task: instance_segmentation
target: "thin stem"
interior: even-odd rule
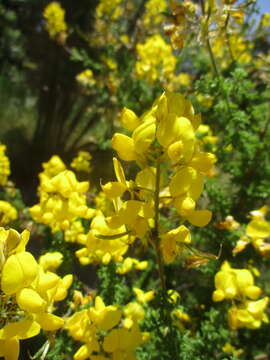
[[[208,37],[208,33],[207,35],[206,44],[208,52],[210,56],[211,62],[214,70],[218,78],[220,76],[219,73],[219,72],[212,49],[209,38]]]
[[[160,180],[160,159],[157,160],[156,172],[154,202],[155,217],[154,218],[154,229],[152,233],[152,243],[155,250],[156,254],[158,269],[159,276],[162,289],[164,294],[166,293],[166,287],[164,270],[164,266],[160,250],[159,237],[159,202]]]

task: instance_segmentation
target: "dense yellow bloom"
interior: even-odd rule
[[[25,247],[29,239],[29,233],[26,229],[21,235],[13,229],[7,230],[0,228],[0,268],[1,272],[0,299],[0,356],[4,356],[6,360],[17,360],[19,355],[19,340],[29,338],[38,334],[41,329],[48,331],[54,331],[60,328],[64,323],[63,319],[53,314],[54,302],[62,300],[66,297],[68,289],[72,282],[72,275],[67,275],[62,279],[54,273],[47,270],[49,267],[54,268],[58,265],[59,260],[49,259],[50,256],[56,257],[56,254],[46,255],[40,261],[39,265],[33,256],[29,252],[25,251]]]
[[[96,14],[97,18],[102,18],[103,16],[107,16],[111,18],[112,19],[117,19],[121,14],[121,9],[120,7],[122,0],[100,0],[100,1],[96,9]]]
[[[96,84],[96,82],[94,78],[93,73],[91,69],[87,69],[83,71],[76,76],[76,79],[81,85],[86,86],[92,86]]]
[[[200,146],[201,140],[197,138],[196,131],[199,127],[201,119],[199,115],[195,114],[191,103],[180,94],[165,92],[154,102],[153,106],[139,118],[132,110],[124,108],[121,117],[121,121],[125,128],[132,132],[131,136],[115,133],[112,140],[112,146],[122,160],[129,161],[136,161],[141,170],[137,173],[135,181],[127,181],[123,170],[119,162],[114,158],[115,172],[117,181],[105,184],[102,188],[107,197],[113,200],[115,214],[107,218],[107,225],[112,228],[124,225],[129,233],[143,240],[149,235],[154,223],[155,212],[154,208],[157,172],[155,156],[159,156],[165,163],[170,177],[164,180],[161,175],[159,181],[159,188],[160,204],[165,205],[172,204],[182,219],[187,220],[194,226],[204,226],[208,224],[212,215],[209,210],[196,210],[196,202],[202,193],[204,185],[204,176],[213,176],[213,166],[216,161],[215,154],[201,151]],[[160,235],[160,250],[166,263],[172,262],[178,254],[182,252],[183,244],[190,242],[188,229],[183,226]],[[131,200],[121,200],[123,193],[129,193]],[[162,201],[162,193],[167,197],[167,202]],[[179,234],[183,229],[183,235]]]
[[[10,174],[10,163],[8,158],[5,153],[6,151],[6,146],[1,144],[0,145],[0,186],[2,186],[6,185],[8,178]]]
[[[75,242],[85,244],[84,237],[84,228],[82,224],[81,220],[76,220],[72,221],[69,228],[65,230],[64,231],[64,235],[65,241],[70,242]]]
[[[263,28],[268,27],[270,26],[270,13],[264,13],[261,18],[261,25]]]
[[[245,235],[242,236],[238,241],[233,251],[234,256],[235,255],[240,252],[244,250],[250,242],[258,252],[263,256],[269,255],[270,251],[270,245],[267,239],[270,235],[270,224],[266,219],[265,221],[265,216],[268,211],[268,206],[264,206],[259,209],[251,211],[250,214],[252,218],[250,222],[247,224],[246,229]]]
[[[145,43],[139,43],[136,48],[137,49],[138,59],[136,63],[136,74],[138,78],[142,78],[151,83],[152,83],[158,80],[162,81],[166,81],[170,79],[174,72],[176,65],[176,59],[172,52],[171,46],[164,41],[160,35],[154,35],[146,39]]]
[[[229,61],[237,61],[244,64],[248,64],[252,60],[251,56],[250,51],[252,47],[251,43],[238,34],[233,34],[229,36],[228,42],[225,36],[219,36],[214,40],[212,48],[215,56],[221,60],[221,66],[226,67]],[[224,55],[226,54],[228,45],[230,47],[230,51],[233,58],[231,59]]]
[[[39,174],[39,178],[41,185],[43,181],[48,180],[55,176],[66,169],[66,167],[64,163],[58,155],[54,155],[48,160],[50,161],[42,163],[43,171]]]
[[[67,25],[65,21],[65,11],[58,2],[51,2],[44,10],[43,15],[46,21],[45,27],[49,34],[52,39],[55,39],[57,35],[61,33],[65,33],[67,29]]]
[[[49,225],[53,232],[63,229],[64,230],[69,228],[71,224],[77,217],[88,218],[92,217],[94,214],[94,210],[87,207],[85,193],[89,187],[89,182],[79,182],[73,172],[68,170],[64,170],[52,178],[43,178],[40,188],[40,203],[30,208],[31,214],[35,221]]]
[[[155,25],[160,24],[163,20],[164,22],[164,16],[162,13],[166,11],[167,5],[166,1],[164,0],[148,0],[146,3],[145,8],[145,12],[142,20],[145,28],[150,28],[150,29]]]
[[[2,226],[7,224],[12,221],[16,220],[18,216],[16,208],[14,207],[6,201],[4,201],[0,200],[0,223]]]
[[[261,326],[263,322],[265,323],[269,323],[268,315],[264,312],[269,301],[269,297],[265,297],[256,301],[247,301],[239,306],[234,306],[229,310],[228,315],[229,325],[231,329],[246,328],[253,329],[257,329]]]
[[[135,348],[137,347],[148,339],[148,334],[140,332],[138,325],[138,321],[142,320],[144,316],[144,312],[140,305],[135,303],[130,303],[126,306],[123,311],[116,305],[105,306],[101,297],[97,296],[95,299],[95,304],[89,308],[75,313],[67,320],[65,327],[73,338],[84,343],[74,355],[74,360],[81,360],[89,358],[97,360],[110,359],[136,359],[134,352]],[[123,328],[119,326],[122,319],[127,326]],[[93,355],[94,351],[96,355]],[[112,354],[112,358],[109,354]]]
[[[122,261],[122,257],[126,252],[128,248],[128,237],[125,233],[125,227],[121,226],[113,228],[110,228],[107,224],[104,216],[101,212],[96,215],[92,221],[90,231],[85,235],[81,235],[81,242],[85,244],[85,247],[77,251],[76,250],[76,255],[82,265],[86,265],[92,262],[102,262],[107,265],[111,260],[118,262]],[[118,239],[118,234],[120,235]]]
[[[236,300],[235,305],[229,309],[228,316],[228,320],[230,328],[235,329],[246,327],[246,328],[255,329],[260,327],[263,322],[268,322],[268,316],[264,313],[269,300],[268,296],[258,300],[261,293],[261,289],[254,285],[254,279],[251,271],[244,269],[233,269],[228,262],[224,262],[220,270],[215,277],[215,283],[216,289],[213,294],[213,301],[221,301],[225,299]]]
[[[222,266],[220,271],[215,275],[215,283],[216,289],[213,294],[213,301],[221,301],[225,299],[237,299],[248,298],[254,300],[258,299],[261,293],[261,289],[254,285],[254,279],[252,274],[250,270],[244,269],[236,269],[232,268],[228,262],[224,262]]]
[[[74,158],[71,163],[71,167],[77,171],[81,171],[86,173],[90,173],[91,169],[90,164],[92,157],[90,153],[86,151],[80,151],[77,156],[77,157]]]

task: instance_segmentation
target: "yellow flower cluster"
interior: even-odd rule
[[[216,144],[218,140],[219,139],[215,136],[213,136],[213,133],[211,129],[208,125],[202,124],[197,128],[196,133],[196,135],[199,140],[202,147],[210,147],[212,152],[214,152],[216,149]]]
[[[173,75],[176,65],[176,59],[172,52],[171,46],[164,41],[159,34],[148,37],[144,43],[139,43],[136,48],[138,57],[136,64],[136,74],[138,78],[144,79],[150,83],[152,83],[158,80],[163,81],[168,81]]]
[[[90,153],[86,151],[79,151],[78,155],[72,161],[70,166],[75,170],[79,172],[81,172],[90,173],[91,169],[90,164],[92,157]]]
[[[98,5],[96,9],[96,17],[99,18],[106,16],[110,17],[112,19],[117,19],[121,14],[121,8],[119,5],[121,4],[122,0],[100,0]]]
[[[147,268],[148,264],[148,262],[146,261],[140,261],[134,258],[128,257],[124,259],[124,260],[121,264],[117,269],[117,273],[122,275],[127,273],[134,269],[139,270],[143,270]]]
[[[96,83],[95,79],[94,78],[93,73],[91,69],[87,69],[83,71],[76,76],[76,80],[83,86],[88,87],[94,86]]]
[[[68,229],[70,226],[72,221],[79,217],[84,218],[90,218],[94,215],[94,210],[87,207],[85,193],[89,187],[89,182],[79,182],[73,172],[68,170],[64,170],[50,178],[46,176],[41,176],[41,183],[39,188],[40,200],[39,204],[37,204],[30,208],[30,212],[34,220],[36,221],[50,226],[53,232]]]
[[[224,36],[220,36],[216,38],[213,42],[212,49],[215,55],[221,62],[221,66],[223,67],[227,66],[230,61],[237,61],[241,63],[246,64],[250,63],[252,58],[250,52],[251,48],[251,44],[244,38],[237,34],[233,34],[229,36],[229,40]],[[229,46],[230,51],[231,55],[231,59],[225,56],[227,46]]]
[[[125,228],[123,225],[112,228],[109,227],[104,216],[101,211],[98,211],[96,215],[93,219],[91,223],[90,231],[86,234],[81,234],[78,241],[86,246],[76,251],[76,255],[82,265],[86,265],[92,262],[101,262],[107,264],[112,260],[119,262],[123,260],[122,256],[125,254],[128,249],[128,236],[125,232]]]
[[[264,13],[261,18],[260,24],[263,28],[270,27],[270,13]]]
[[[222,301],[226,299],[234,301],[234,305],[229,309],[228,316],[229,326],[233,329],[244,328],[244,327],[252,329],[259,328],[263,322],[268,323],[268,318],[265,312],[269,299],[268,296],[258,300],[261,294],[261,289],[254,285],[254,279],[252,273],[246,269],[233,269],[228,262],[224,262],[219,272],[215,276],[215,285],[216,289],[213,293],[213,300],[217,302]]]
[[[113,200],[115,214],[107,218],[108,227],[115,229],[123,225],[126,232],[141,239],[145,237],[148,241],[157,216],[157,198],[161,203],[162,199],[161,195],[164,191],[168,193],[167,200],[174,205],[177,212],[183,220],[187,220],[195,226],[204,226],[211,220],[211,212],[207,210],[195,210],[196,202],[202,193],[204,185],[204,177],[209,174],[216,159],[212,153],[201,152],[195,132],[200,123],[200,115],[195,115],[191,103],[180,94],[166,92],[155,101],[151,109],[145,112],[140,118],[130,109],[124,109],[121,118],[121,122],[126,129],[132,131],[132,137],[118,133],[113,136],[112,146],[122,160],[129,161],[136,161],[141,169],[137,174],[135,181],[127,181],[122,167],[119,161],[114,157],[114,167],[117,181],[107,183],[103,186],[103,190],[107,197]],[[176,255],[182,252],[183,244],[191,242],[189,231],[184,225],[180,226],[167,232],[161,229],[160,244],[164,259],[168,263],[173,261]],[[160,170],[161,163],[171,175],[168,180],[168,175]],[[122,195],[128,191],[130,200],[121,200]]]
[[[39,175],[39,179],[42,186],[43,181],[47,181],[53,177],[57,175],[61,172],[67,169],[64,163],[58,155],[54,155],[48,160],[50,161],[42,163],[43,170]]]
[[[42,260],[38,263],[32,255],[25,250],[29,237],[29,232],[26,230],[20,234],[13,229],[7,230],[0,228],[0,274],[1,278],[0,293],[0,357],[2,356],[7,360],[17,360],[19,356],[19,340],[30,338],[40,333],[41,329],[48,331],[54,331],[62,327],[64,323],[63,319],[53,314],[54,306],[54,302],[63,300],[66,296],[73,279],[72,275],[67,275],[63,278],[61,278],[53,272],[59,264],[55,258],[55,254],[46,254],[46,261]]]
[[[268,211],[268,206],[264,206],[259,209],[250,212],[251,216],[251,221],[247,224],[246,228],[245,233],[239,240],[233,250],[233,254],[235,255],[240,252],[244,250],[250,242],[258,252],[263,256],[269,256],[270,252],[270,243],[266,241],[270,234],[270,224],[265,218],[265,216]]]
[[[160,24],[163,20],[164,22],[164,16],[162,13],[166,12],[167,6],[167,2],[164,0],[149,0],[146,2],[145,9],[145,13],[144,13],[142,21],[143,21],[144,28],[152,28],[154,24],[155,25]]]
[[[12,221],[16,220],[18,216],[16,208],[6,201],[0,200],[0,223],[2,227]]]
[[[144,343],[148,339],[149,335],[141,332],[138,323],[144,316],[144,312],[141,306],[136,303],[130,303],[121,311],[117,305],[106,306],[100,296],[95,297],[95,304],[90,308],[77,312],[68,319],[65,327],[73,338],[84,343],[77,351],[74,356],[74,360],[83,360],[90,358],[93,360],[125,359],[136,360],[134,352],[137,347]],[[121,322],[123,322],[124,327],[120,327]]]
[[[8,158],[5,153],[6,151],[6,146],[2,144],[0,144],[0,186],[2,186],[6,185],[8,178],[8,177],[10,174],[10,163]]]
[[[58,2],[52,2],[48,4],[48,5],[44,10],[43,15],[46,21],[45,27],[49,34],[52,39],[55,39],[59,34],[64,33],[65,33],[67,29],[67,25],[65,21],[65,11]]]

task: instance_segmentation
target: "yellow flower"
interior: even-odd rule
[[[51,178],[43,179],[40,186],[40,203],[30,208],[30,212],[35,221],[49,225],[54,232],[68,229],[73,221],[78,217],[87,218],[91,218],[96,212],[92,209],[87,207],[85,193],[89,187],[89,182],[79,182],[73,172],[68,170],[64,170]]]
[[[249,270],[245,269],[233,269],[228,262],[224,262],[222,266],[220,271],[215,275],[215,283],[216,289],[213,294],[213,301],[221,301],[225,299],[241,299],[245,297],[255,300],[259,297],[261,293],[261,289],[254,285],[254,279],[252,274]]]
[[[65,22],[65,11],[58,2],[51,2],[44,10],[43,15],[46,21],[45,27],[49,34],[52,39],[55,39],[57,35],[61,33],[65,33],[67,29],[67,25]]]
[[[152,301],[153,300],[155,296],[155,292],[153,290],[147,291],[149,292],[144,292],[144,291],[138,288],[133,288],[134,293],[136,294],[137,300],[139,303],[143,303]]]
[[[16,220],[18,216],[16,208],[14,207],[6,201],[0,200],[0,223],[1,225],[5,225],[12,221]]]
[[[10,174],[10,163],[8,158],[5,153],[6,151],[6,146],[1,144],[0,145],[0,186],[5,186],[8,180],[8,178]]]
[[[232,329],[244,328],[245,327],[251,329],[256,329],[260,327],[263,322],[268,323],[269,321],[267,316],[265,312],[266,307],[269,301],[269,297],[265,297],[261,299],[256,301],[247,301],[239,306],[235,306],[230,309],[228,313],[228,317],[229,325]]]
[[[82,85],[86,87],[90,87],[95,85],[96,84],[96,80],[94,78],[93,73],[91,69],[87,69],[83,71],[76,76],[76,80]],[[84,152],[80,152],[79,155],[80,157],[80,153],[86,153]]]
[[[51,271],[55,271],[61,264],[63,260],[63,255],[59,252],[49,252],[39,257],[39,263],[42,267],[44,271],[50,270]]]
[[[183,246],[182,244],[186,243],[190,243],[191,241],[189,230],[183,225],[182,225],[177,228],[172,230],[161,236],[161,240],[160,245],[162,253],[165,263],[169,263],[173,262],[176,256],[180,254],[183,250]]]
[[[128,248],[127,235],[123,235],[116,239],[111,239],[106,238],[112,236],[125,233],[126,230],[124,226],[119,226],[111,228],[107,225],[106,220],[102,213],[98,213],[92,221],[90,230],[86,236],[85,243],[85,247],[81,249],[76,252],[76,256],[78,257],[81,264],[86,265],[92,262],[96,261],[100,261],[107,265],[112,259],[115,261],[121,261],[123,256]],[[105,236],[105,239],[99,237]]]
[[[136,48],[138,56],[138,59],[136,63],[136,74],[138,78],[142,78],[151,83],[152,83],[159,79],[161,81],[167,81],[173,76],[176,65],[176,59],[173,54],[171,46],[164,41],[161,36],[157,34],[151,36],[146,39],[145,43],[139,43]]]

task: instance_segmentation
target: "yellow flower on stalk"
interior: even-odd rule
[[[0,144],[0,186],[4,186],[7,184],[8,178],[10,174],[10,163],[8,158],[5,153],[6,151],[6,146],[2,144]]]
[[[65,21],[65,11],[58,2],[52,2],[44,9],[43,14],[44,18],[46,21],[45,27],[49,34],[52,39],[55,39],[58,35],[63,34],[65,34],[67,30],[67,25]]]
[[[114,134],[112,141],[112,146],[122,160],[129,161],[135,161],[141,169],[136,176],[135,181],[126,181],[124,172],[120,170],[121,176],[117,176],[117,182],[110,182],[103,186],[103,192],[114,202],[115,214],[107,218],[108,226],[112,228],[125,225],[128,232],[144,241],[144,239],[148,240],[155,222],[155,209],[154,204],[156,200],[157,172],[156,168],[158,161],[165,164],[165,168],[169,175],[165,177],[162,172],[158,181],[159,191],[158,197],[159,203],[158,207],[172,204],[182,219],[187,220],[194,226],[206,226],[211,219],[212,213],[207,210],[196,210],[196,203],[204,189],[204,176],[213,176],[213,166],[216,161],[215,155],[209,152],[200,151],[200,141],[196,135],[196,131],[199,127],[201,122],[200,115],[195,113],[191,103],[182,95],[167,91],[157,98],[151,108],[139,117],[131,110],[125,108],[121,117],[121,121],[126,129],[132,132],[131,136],[118,133]],[[177,242],[175,236],[160,236],[160,248],[167,263],[173,261],[181,247],[181,241]],[[130,200],[121,200],[125,193],[130,195]],[[163,202],[164,189],[168,189],[165,196],[168,200]]]

